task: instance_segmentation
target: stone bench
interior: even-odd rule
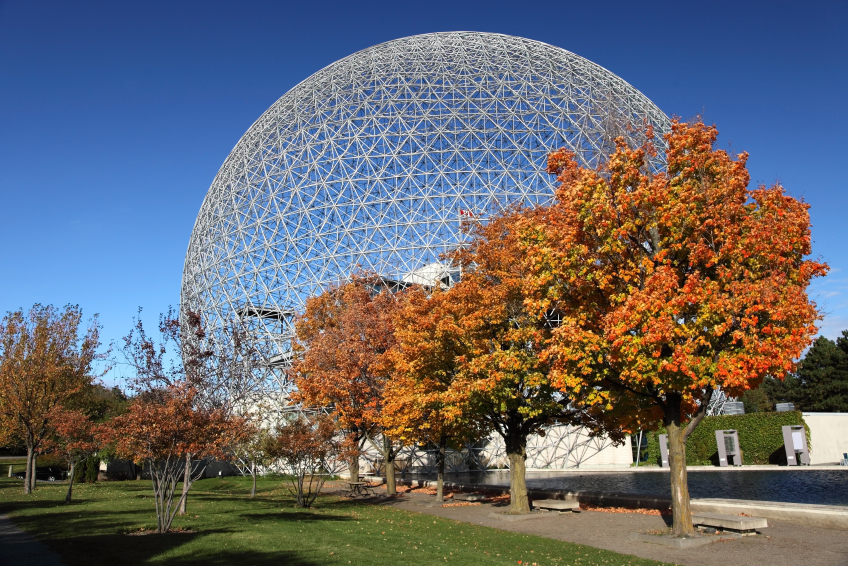
[[[711,527],[721,529],[725,529],[742,532],[750,532],[760,528],[768,528],[767,519],[756,517],[747,517],[743,516],[714,513],[695,513],[692,515],[693,525]]]
[[[557,510],[561,512],[569,511],[576,512],[580,512],[579,501],[570,501],[550,499],[544,500],[534,500],[532,504],[534,508],[540,509]]]

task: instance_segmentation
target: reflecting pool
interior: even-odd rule
[[[805,470],[786,470],[690,471],[688,475],[691,498],[722,498],[833,505],[848,505],[848,470]],[[648,495],[668,496],[670,489],[668,472],[541,472],[533,471],[527,473],[528,487],[555,490],[612,492]],[[508,471],[495,472],[458,474],[446,474],[446,482],[498,485],[509,485]]]

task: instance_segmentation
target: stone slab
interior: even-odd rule
[[[768,528],[768,523],[766,518],[756,517],[749,517],[708,512],[706,513],[694,513],[692,517],[694,525],[700,525],[722,529],[730,529],[740,531],[751,531],[760,528]]]
[[[702,535],[693,537],[679,538],[671,536],[655,535],[640,533],[632,533],[628,536],[628,540],[637,541],[665,546],[677,549],[685,549],[703,546],[717,541],[733,539],[742,537],[742,535],[737,533],[728,533],[712,535]]]
[[[579,510],[580,502],[573,500],[568,501],[555,499],[545,499],[543,500],[534,500],[532,504],[534,508],[543,509],[548,509],[564,511],[568,511]]]
[[[494,518],[503,521],[512,522],[530,520],[544,518],[550,518],[558,514],[542,511],[538,511],[536,512],[532,512],[528,514],[515,515],[506,513],[492,512],[487,515],[491,518]]]
[[[795,503],[724,499],[704,499],[691,499],[691,510],[696,514],[709,513],[736,514],[743,513],[761,518],[781,520],[809,526],[831,528],[848,529],[848,506],[801,504]]]

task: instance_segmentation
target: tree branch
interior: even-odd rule
[[[712,387],[708,387],[703,398],[700,406],[686,427],[683,432],[683,439],[684,443],[703,419],[706,415],[707,409],[713,393]]]

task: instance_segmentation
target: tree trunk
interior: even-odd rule
[[[440,436],[437,460],[438,471],[437,469],[437,486],[436,501],[440,504],[444,502],[444,477],[445,461],[447,440],[447,436]]]
[[[26,467],[24,486],[24,493],[29,495],[32,491],[32,485],[35,472],[35,457],[34,450],[31,444],[28,442],[27,450]]]
[[[349,481],[359,481],[359,455],[357,451],[348,461],[348,465]]]
[[[692,521],[686,464],[685,443],[684,431],[681,425],[681,417],[680,408],[681,400],[679,395],[669,394],[666,398],[666,407],[664,421],[668,435],[668,448],[671,490],[671,498],[673,518],[672,525],[675,537],[685,537],[694,535],[694,527]]]
[[[514,433],[505,439],[506,450],[510,465],[510,514],[525,514],[530,513],[530,509],[525,476],[526,468],[526,437],[518,433]]]
[[[37,470],[38,452],[34,451],[32,459],[32,471],[30,485],[30,493],[36,489],[37,475]]]
[[[178,515],[185,515],[187,507],[187,497],[191,480],[191,454],[187,452],[186,457],[182,489],[182,495]]]
[[[396,495],[395,461],[395,454],[391,444],[391,440],[387,437],[383,435],[384,459],[385,463],[386,485],[388,495]]]
[[[74,460],[71,464],[69,474],[69,481],[68,490],[65,499],[65,503],[70,503],[72,498],[72,490],[74,478],[76,462]]]
[[[256,485],[257,481],[256,472],[256,463],[251,461],[252,488],[250,494],[250,498],[254,498],[256,494]]]

